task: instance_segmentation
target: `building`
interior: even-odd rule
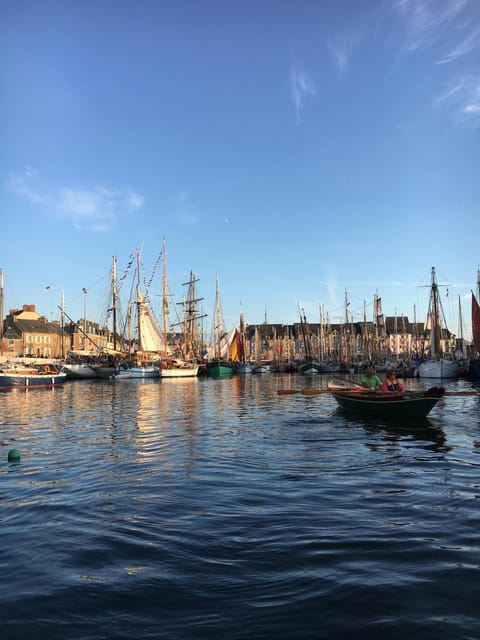
[[[3,356],[27,356],[41,358],[47,358],[60,357],[62,352],[62,335],[60,326],[58,322],[51,322],[36,312],[35,305],[24,305],[21,310],[16,309],[10,310],[4,322],[1,350]]]

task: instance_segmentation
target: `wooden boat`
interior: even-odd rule
[[[42,365],[37,367],[26,367],[22,368],[14,366],[10,367],[5,367],[0,370],[0,390],[6,390],[16,388],[22,388],[26,389],[35,388],[48,388],[57,386],[65,382],[67,377],[66,373],[51,365]]]
[[[422,418],[428,415],[433,408],[446,392],[442,387],[433,387],[423,392],[383,392],[373,391],[357,388],[348,390],[337,388],[330,390],[333,396],[340,407],[345,410],[366,417],[400,420],[411,418]]]

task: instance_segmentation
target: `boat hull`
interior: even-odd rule
[[[30,374],[22,373],[10,373],[6,373],[0,374],[0,389],[5,390],[7,389],[20,388],[28,389],[33,388],[48,388],[58,386],[65,382],[67,377],[65,373],[61,372],[58,372],[50,374],[38,374],[34,373]]]
[[[417,376],[423,378],[435,378],[439,379],[446,378],[459,378],[460,372],[458,365],[454,362],[448,360],[440,359],[438,360],[432,360],[420,364],[417,369]]]
[[[93,368],[88,365],[83,363],[76,363],[72,364],[66,364],[62,366],[68,378],[75,379],[83,379],[96,378],[97,376]]]
[[[480,378],[480,360],[474,360],[469,363],[469,365],[467,373],[467,378],[471,380],[479,380]]]
[[[254,368],[252,364],[248,363],[237,363],[235,372],[239,375],[243,375],[252,373]]]
[[[341,409],[365,417],[369,417],[387,419],[396,421],[400,420],[416,418],[423,418],[427,416],[441,398],[441,394],[435,397],[422,394],[415,394],[411,395],[403,394],[396,394],[394,398],[390,395],[382,393],[372,394],[357,392],[332,392],[332,394]]]
[[[179,378],[194,377],[198,376],[199,366],[195,365],[196,366],[174,367],[168,368],[164,368],[160,369],[160,378]]]
[[[207,364],[207,370],[208,376],[215,378],[227,378],[232,377],[234,372],[233,363],[226,362],[222,361],[215,361]]]
[[[142,379],[159,378],[160,374],[159,368],[154,366],[150,367],[136,367],[120,368],[115,374],[113,379],[117,380]]]
[[[298,372],[304,375],[311,375],[318,374],[322,372],[322,367],[318,362],[314,361],[309,361],[302,364],[298,366]]]

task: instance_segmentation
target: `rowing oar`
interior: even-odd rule
[[[332,393],[333,390],[329,389],[310,389],[306,388],[301,390],[289,389],[281,389],[277,390],[277,394],[282,395],[302,394],[305,395],[314,395]],[[356,387],[354,388],[347,388],[340,390],[343,391],[354,392],[365,391],[365,389]]]
[[[295,394],[310,395],[315,395],[331,393],[336,390],[324,389],[303,389],[299,390],[291,389],[281,389],[277,390],[277,395],[291,395]],[[475,391],[447,391],[442,395],[449,396],[479,396],[480,393]],[[364,392],[368,390],[355,387],[353,388],[347,388],[339,390],[339,391],[351,393],[354,392]]]
[[[476,396],[480,395],[480,393],[476,391],[446,391],[444,395],[449,396]]]

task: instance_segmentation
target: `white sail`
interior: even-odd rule
[[[137,285],[137,301],[139,350],[143,352],[165,352],[166,347],[162,332],[159,327],[154,317],[149,304],[145,299],[139,285]]]

